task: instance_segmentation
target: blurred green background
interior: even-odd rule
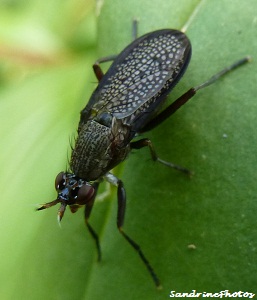
[[[228,289],[232,292],[241,291],[257,293],[257,203],[256,146],[257,110],[256,91],[257,73],[256,60],[257,38],[257,2],[253,0],[204,0],[154,0],[128,1],[110,0],[72,0],[0,0],[0,80],[1,148],[0,152],[1,174],[0,178],[1,194],[0,298],[9,299],[167,299],[171,290],[189,293],[193,288],[199,292],[215,292]],[[68,210],[59,229],[56,220],[57,207],[41,212],[34,212],[38,204],[51,201],[56,197],[53,184],[56,174],[66,168],[70,151],[69,141],[75,138],[80,111],[85,105],[96,85],[92,64],[99,57],[117,53],[131,41],[132,20],[139,18],[139,34],[162,28],[181,28],[187,23],[187,34],[193,46],[192,60],[187,72],[170,97],[171,102],[190,87],[197,85],[227,65],[246,55],[252,55],[252,62],[225,77],[214,85],[202,91],[171,118],[147,135],[152,140],[160,157],[192,169],[195,174],[191,179],[150,160],[148,149],[133,152],[125,163],[115,170],[126,186],[128,201],[124,230],[140,244],[162,282],[163,290],[158,292],[137,255],[116,230],[116,189],[103,185],[102,191],[107,197],[100,197],[93,210],[91,221],[100,236],[104,260],[97,264],[95,246],[84,225],[82,210],[73,215]]]

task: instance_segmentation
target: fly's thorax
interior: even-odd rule
[[[89,181],[98,179],[126,158],[130,150],[128,137],[130,132],[128,127],[122,124],[122,122],[111,115],[104,112],[80,126],[78,136],[74,148],[72,152],[70,166],[72,171],[79,177]]]

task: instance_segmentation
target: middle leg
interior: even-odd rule
[[[191,175],[192,173],[191,171],[186,168],[183,167],[173,163],[163,160],[157,156],[152,143],[150,139],[144,138],[137,141],[131,142],[130,145],[132,149],[140,149],[147,146],[149,148],[151,156],[154,161],[157,161],[167,166],[175,169],[184,173]]]

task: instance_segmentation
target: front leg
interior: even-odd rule
[[[93,185],[93,186],[95,190],[95,195],[85,206],[84,214],[85,220],[86,225],[91,235],[95,242],[97,250],[97,256],[98,256],[97,260],[100,261],[102,256],[101,253],[101,249],[98,235],[90,224],[89,222],[89,218],[91,214],[92,209],[94,204],[97,193],[98,188],[99,186],[99,182],[95,182]]]
[[[117,216],[117,226],[119,230],[122,235],[137,252],[139,254],[140,258],[146,267],[152,278],[157,288],[161,288],[161,286],[160,281],[151,265],[145,256],[139,245],[131,238],[124,232],[123,227],[125,217],[126,203],[126,194],[124,186],[122,181],[112,174],[111,173],[107,173],[105,177],[107,181],[118,187],[117,188],[118,207]]]

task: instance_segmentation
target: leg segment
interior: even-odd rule
[[[94,63],[93,68],[95,74],[97,79],[98,79],[99,83],[100,81],[104,75],[104,74],[100,66],[101,63],[112,61],[116,58],[117,55],[109,55],[111,56],[104,57],[99,59]]]
[[[140,132],[145,132],[150,130],[156,127],[161,123],[164,121],[174,113],[184,104],[189,100],[195,95],[197,91],[210,85],[217,81],[220,78],[229,72],[246,63],[250,61],[250,57],[245,57],[226,68],[222,70],[200,85],[190,89],[171,104],[154,118],[143,128],[142,128]]]
[[[99,184],[98,182],[97,182],[93,184],[93,186],[96,192],[95,191],[95,196],[90,202],[85,205],[84,218],[85,216],[85,222],[88,229],[95,242],[97,250],[97,256],[98,256],[97,260],[100,261],[101,261],[101,249],[99,241],[99,238],[97,234],[89,223],[88,221],[94,204]]]
[[[156,287],[160,288],[160,282],[152,267],[142,251],[139,245],[124,232],[122,227],[124,222],[126,203],[126,195],[124,187],[122,181],[118,180],[118,207],[117,222],[117,226],[120,232],[123,236],[135,250],[136,250],[151,276],[156,286]]]
[[[136,38],[137,40],[138,34],[138,21],[135,17],[135,19],[133,19],[132,28],[132,40],[133,42]]]
[[[140,247],[137,243],[126,234],[123,230],[123,226],[125,217],[126,203],[126,194],[124,186],[122,181],[120,180],[112,174],[108,173],[105,177],[111,183],[117,186],[118,207],[117,218],[117,226],[119,230],[122,235],[128,242],[137,252],[146,267],[152,278],[157,288],[161,288],[161,285],[159,279],[155,273],[151,265],[145,256]]]
[[[118,56],[116,55],[109,55],[111,56],[104,57],[99,59],[94,63],[93,68],[95,75],[99,82],[101,82],[100,81],[104,75],[104,74],[100,66],[101,63],[112,61]],[[132,25],[132,40],[134,40],[137,38],[138,30],[138,20],[136,19],[134,19]]]
[[[184,173],[191,175],[192,173],[191,171],[185,168],[175,164],[163,160],[158,157],[153,147],[151,140],[150,140],[146,138],[133,142],[131,142],[130,145],[132,149],[139,149],[148,146],[151,154],[152,159],[155,161],[157,161],[167,166],[175,169]]]

